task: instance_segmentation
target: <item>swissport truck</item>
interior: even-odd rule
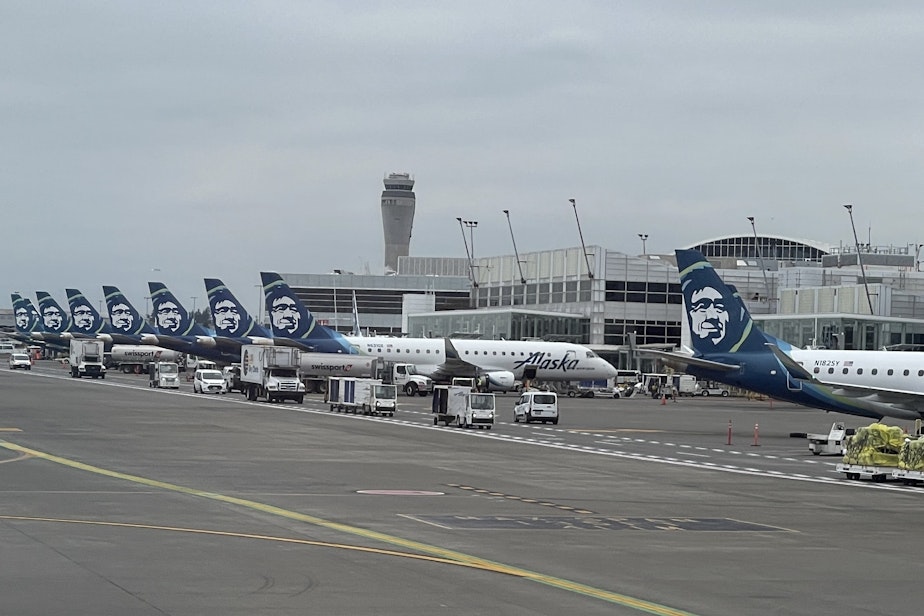
[[[433,424],[438,425],[442,422],[445,426],[454,425],[463,428],[475,427],[491,429],[494,423],[495,415],[495,398],[493,393],[481,393],[474,391],[471,387],[438,385],[433,387],[432,402]]]
[[[278,347],[266,345],[242,345],[241,350],[241,382],[245,396],[252,401],[262,398],[271,403],[279,401],[292,400],[300,404],[304,401],[305,386],[299,378],[300,350],[293,347]]]
[[[150,345],[113,345],[109,357],[110,365],[124,373],[149,373],[149,367],[152,363],[163,362],[169,362],[178,363],[182,356],[181,352]]]
[[[331,411],[343,411],[355,413],[369,414],[393,417],[397,407],[397,390],[394,384],[383,384],[381,380],[349,377],[330,377],[327,391],[327,400]]]
[[[329,377],[373,378],[376,374],[379,358],[352,354],[320,353],[313,353],[301,352],[300,357],[300,377],[304,385],[307,393],[319,393],[323,394],[327,392]]]
[[[104,341],[95,339],[72,339],[70,343],[69,362],[71,377],[76,378],[88,377],[105,379],[106,369],[103,363],[104,355]]]

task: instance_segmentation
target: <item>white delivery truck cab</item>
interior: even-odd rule
[[[158,388],[166,388],[179,389],[179,367],[177,363],[173,362],[154,362],[149,365],[149,387]]]
[[[432,380],[428,377],[413,373],[414,368],[414,364],[396,363],[391,366],[391,382],[398,388],[404,391],[406,395],[411,396],[416,394],[422,397],[432,392],[433,384]]]
[[[493,393],[481,393],[474,391],[468,386],[434,386],[432,400],[432,412],[434,416],[434,426],[442,423],[447,426],[454,424],[459,427],[465,428],[474,427],[491,429],[494,424],[495,416],[495,398]]]
[[[522,392],[514,407],[514,423],[524,420],[527,424],[534,421],[546,423],[558,424],[559,415],[557,397],[555,392],[535,390],[529,390]]]

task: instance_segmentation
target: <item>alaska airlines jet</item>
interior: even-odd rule
[[[39,314],[30,300],[17,293],[11,293],[11,297],[14,315],[14,332],[13,337],[21,342],[30,343],[37,341],[42,342],[40,335],[42,330]],[[33,334],[39,334],[38,337]]]
[[[230,339],[245,340],[244,344],[273,344],[272,337],[270,333],[252,318],[233,294],[219,279],[204,279],[205,286],[215,329],[216,336]]]
[[[693,349],[685,353],[644,351],[689,374],[739,387],[778,399],[825,410],[879,419],[885,416],[904,419],[924,418],[924,353],[876,351],[799,349],[760,331],[754,323],[737,291],[724,283],[702,254],[694,250],[676,250],[686,320],[689,326]]]
[[[446,382],[453,377],[485,377],[491,388],[506,390],[512,388],[517,380],[563,381],[607,379],[616,376],[616,368],[584,346],[570,343],[537,341],[478,340],[345,336],[316,323],[312,315],[278,274],[262,272],[264,291],[274,336],[281,337],[300,335],[302,339],[329,344],[343,340],[361,354],[379,357],[385,361],[412,364],[416,373]],[[284,306],[285,310],[274,310],[278,306]]]
[[[119,314],[119,326],[115,327],[105,320],[93,306],[91,302],[77,289],[66,289],[72,322],[71,330],[75,335],[103,339],[108,343],[123,344],[135,344],[158,345],[158,339],[153,329],[141,318],[136,319],[120,307]],[[112,321],[112,310],[107,299],[107,307]],[[104,287],[104,296],[107,288]]]
[[[68,312],[62,309],[56,300],[45,291],[36,291],[41,321],[41,333],[35,332],[33,336],[58,348],[69,349],[70,339],[74,337],[70,332],[71,321]]]
[[[148,282],[151,298],[158,337],[164,339],[164,346],[216,361],[233,363],[240,361],[240,346],[250,341],[218,337],[197,323],[192,316],[162,282]]]
[[[118,288],[111,286],[102,286],[110,317],[112,330],[127,333],[142,333],[146,336],[153,336],[157,340],[156,344],[162,348],[194,355],[215,361],[239,361],[239,353],[223,353],[216,345],[213,337],[203,330],[203,335],[177,335],[169,331],[156,330],[144,320],[140,313]],[[154,302],[154,314],[159,324],[163,315],[158,309],[163,300],[159,296]],[[154,285],[160,283],[149,283],[152,295],[155,296]],[[168,295],[166,288],[160,285]],[[178,303],[173,306],[179,307]]]

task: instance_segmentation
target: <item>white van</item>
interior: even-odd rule
[[[194,376],[193,389],[194,393],[210,393],[223,394],[227,391],[224,377],[220,371],[213,369],[197,369]]]
[[[558,424],[559,413],[556,393],[552,392],[533,390],[522,392],[514,408],[514,423],[524,420],[527,424],[534,421],[546,423]]]

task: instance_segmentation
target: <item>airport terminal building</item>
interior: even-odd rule
[[[340,271],[330,274],[282,274],[284,278],[321,322],[347,333],[355,327],[352,306],[355,294],[360,329],[382,335],[455,336],[516,339],[539,338],[586,343],[620,367],[631,366],[631,347],[672,349],[681,343],[682,301],[674,254],[631,254],[595,245],[477,258],[420,257],[410,255],[409,243],[416,201],[410,174],[391,174],[385,178],[382,207],[388,273],[395,269],[395,275],[360,275]],[[924,344],[924,280],[918,259],[922,246],[829,245],[811,240],[753,233],[716,237],[686,246],[703,252],[726,282],[735,285],[755,319],[769,333],[795,345],[853,349],[871,349]]]

